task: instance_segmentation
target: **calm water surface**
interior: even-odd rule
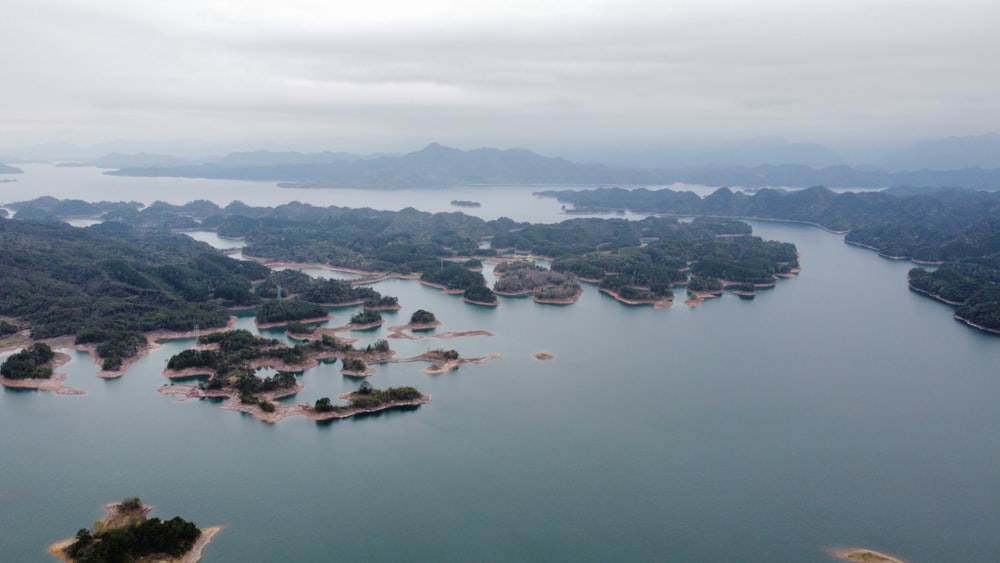
[[[172,341],[145,357],[121,380],[99,381],[93,360],[74,351],[68,383],[89,393],[79,397],[12,391],[0,392],[0,560],[50,561],[44,547],[101,517],[103,503],[135,494],[156,506],[159,517],[181,515],[203,526],[221,524],[227,528],[207,550],[206,562],[367,560],[454,561],[828,561],[827,548],[859,545],[895,554],[911,562],[992,561],[1000,551],[1000,450],[998,446],[1000,341],[952,321],[950,309],[905,290],[907,265],[843,244],[842,237],[800,225],[753,223],[757,235],[795,243],[802,254],[803,274],[746,302],[729,295],[692,309],[680,303],[664,311],[624,306],[588,287],[578,304],[560,308],[507,297],[498,309],[474,307],[414,282],[390,280],[376,289],[399,297],[403,310],[385,314],[389,324],[402,324],[416,308],[432,310],[445,324],[435,332],[488,329],[496,336],[447,340],[391,341],[402,357],[445,346],[471,357],[499,351],[501,359],[438,376],[424,375],[421,364],[380,365],[370,382],[378,387],[412,385],[435,398],[420,409],[322,424],[295,417],[270,426],[204,401],[181,401],[157,393],[166,359],[193,341]],[[559,219],[558,205],[518,190],[441,194],[424,207],[409,199],[398,203],[433,210],[455,198],[497,202],[515,220]],[[292,402],[308,402],[354,389],[358,382],[339,375],[339,363],[301,374],[306,390]],[[118,179],[51,194],[86,199],[122,199],[119,181],[147,194],[159,180]],[[342,191],[311,191],[310,203],[348,205]],[[190,181],[164,181],[178,204]],[[357,308],[336,309],[331,325],[342,324]],[[356,334],[363,345],[386,334],[378,330]],[[540,350],[556,355],[549,363],[532,358]]]

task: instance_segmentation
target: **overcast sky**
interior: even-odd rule
[[[1000,3],[995,0],[635,1],[470,1],[186,0],[5,0],[0,21],[0,147],[45,142],[99,143],[118,139],[158,140],[195,139],[211,141],[324,138],[334,150],[403,150],[436,141],[460,147],[490,146],[535,148],[631,143],[667,139],[740,139],[769,134],[802,141],[895,140],[1000,132]]]

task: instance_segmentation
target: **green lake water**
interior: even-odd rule
[[[67,384],[87,390],[85,396],[61,396],[30,391],[0,391],[0,560],[16,562],[51,561],[45,547],[103,516],[102,504],[136,494],[155,506],[157,517],[180,515],[202,526],[225,525],[203,559],[212,562],[281,561],[831,561],[825,549],[856,545],[891,553],[912,562],[993,561],[1000,552],[1000,449],[996,432],[1000,425],[1000,340],[953,321],[950,308],[906,290],[908,265],[845,245],[841,237],[807,226],[754,222],[755,234],[797,244],[804,272],[747,302],[730,294],[692,309],[680,302],[665,310],[624,306],[589,287],[573,306],[538,305],[526,298],[506,298],[498,309],[473,306],[415,282],[391,280],[375,286],[381,293],[398,296],[403,310],[384,314],[388,324],[403,324],[417,308],[432,310],[445,325],[434,332],[486,329],[496,334],[447,340],[389,341],[402,357],[443,346],[472,357],[498,352],[503,358],[438,376],[423,375],[420,363],[377,365],[374,386],[414,385],[434,401],[412,410],[318,424],[298,416],[270,426],[206,401],[177,399],[158,393],[166,360],[193,341],[168,341],[117,381],[98,380],[93,360],[74,351]],[[355,389],[358,381],[339,375],[339,363],[303,373],[304,391],[290,402],[305,402]],[[335,309],[331,326],[345,323],[356,308]],[[385,329],[356,333],[361,345],[386,335]],[[556,356],[543,362],[532,357],[539,350]]]

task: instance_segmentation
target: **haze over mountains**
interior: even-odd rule
[[[479,184],[539,184],[621,185],[681,183],[754,187],[783,186],[878,187],[907,186],[1000,189],[1000,134],[925,140],[884,154],[869,153],[870,161],[847,161],[834,150],[816,143],[790,142],[773,136],[702,147],[675,145],[656,148],[616,148],[567,151],[572,159],[545,156],[523,149],[482,148],[465,151],[432,143],[420,150],[404,154],[355,154],[346,152],[238,151],[222,156],[197,157],[147,152],[116,152],[79,160],[79,164],[115,169],[110,174],[133,176],[189,177],[273,181],[303,187],[347,187],[394,189]],[[0,154],[14,155],[5,162],[30,161],[39,156],[83,156],[87,149],[51,145],[25,148],[0,149]]]

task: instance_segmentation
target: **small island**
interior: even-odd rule
[[[424,331],[431,330],[442,325],[433,313],[422,309],[418,309],[411,316],[409,324],[397,328],[401,330]]]
[[[494,293],[501,295],[513,296],[520,295],[533,295],[533,300],[538,303],[569,305],[575,302],[583,293],[582,288],[572,275],[564,272],[554,271],[535,264],[527,260],[503,261],[494,268],[494,274],[499,278],[494,285]]]
[[[71,358],[66,354],[54,352],[47,343],[38,342],[11,355],[0,367],[0,385],[9,388],[32,389],[66,395],[83,395],[84,391],[64,385],[66,374],[54,371],[59,367],[68,363]]]
[[[201,559],[203,551],[210,541],[223,529],[219,526],[199,530],[194,523],[178,517],[163,521],[158,518],[147,518],[153,507],[144,504],[137,496],[106,505],[107,515],[90,530],[82,527],[73,538],[49,546],[49,552],[67,563],[99,563],[117,561],[156,561],[186,563],[195,563]]]
[[[411,408],[430,402],[431,397],[421,393],[413,387],[388,388],[380,390],[373,387],[365,380],[355,392],[342,394],[337,398],[349,401],[349,405],[343,406],[334,405],[328,397],[319,398],[311,408],[307,405],[298,406],[299,411],[314,420],[319,421],[331,419],[344,418],[360,414],[371,413],[392,409]]]
[[[380,313],[376,310],[366,308],[354,315],[350,318],[350,322],[348,326],[351,330],[368,330],[380,326],[385,322]]]
[[[534,357],[539,360],[546,361],[553,360],[555,356],[547,352],[541,351],[534,354]]]
[[[833,551],[833,555],[839,559],[847,561],[866,563],[905,563],[900,559],[887,554],[867,549],[859,548],[852,548],[852,549]]]
[[[348,358],[343,360],[341,372],[343,375],[351,377],[368,377],[375,374],[375,370],[368,366],[368,364],[362,359],[358,357]],[[385,342],[384,340],[380,342]]]
[[[464,200],[453,200],[449,203],[453,206],[464,208],[477,208],[481,207],[481,203],[476,201]]]

